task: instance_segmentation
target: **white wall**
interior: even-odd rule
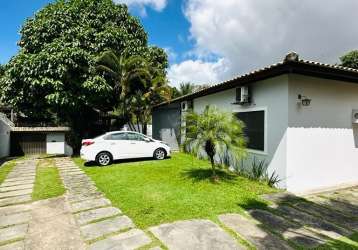
[[[287,143],[286,131],[288,124],[288,76],[286,75],[281,76],[261,81],[251,84],[252,100],[252,104],[246,106],[234,105],[236,94],[235,88],[194,99],[194,111],[201,112],[204,110],[205,106],[209,104],[217,107],[222,110],[230,112],[262,110],[266,110],[265,147],[264,152],[261,152],[249,150],[249,155],[244,164],[249,167],[253,158],[264,159],[269,165],[269,170],[270,174],[274,171],[278,174],[281,180],[282,180],[279,185],[282,189],[286,187],[286,169],[287,161],[286,157]]]
[[[47,147],[47,154],[65,154],[65,134],[63,133],[49,133],[46,135]]]
[[[287,170],[287,189],[292,192],[299,193],[303,193],[333,188],[339,186],[358,184],[358,127],[352,125],[352,109],[358,109],[358,84],[323,79],[297,75],[289,75],[289,126],[287,139],[288,150],[287,157],[288,161]],[[308,108],[300,105],[297,98],[298,94],[304,95],[313,100]]]
[[[0,119],[0,158],[6,157],[10,155],[10,130],[11,130],[10,126]]]

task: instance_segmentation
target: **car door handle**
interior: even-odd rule
[[[131,143],[129,144],[137,144],[133,142]]]
[[[116,145],[116,143],[112,143],[109,145]]]

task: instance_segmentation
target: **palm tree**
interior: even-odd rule
[[[201,114],[190,111],[186,117],[186,139],[184,145],[184,149],[188,152],[196,154],[198,158],[209,158],[212,168],[213,179],[217,180],[218,178],[216,174],[216,162],[227,165],[232,164],[237,164],[238,160],[245,156],[246,150],[245,151],[246,141],[243,131],[245,125],[230,113],[222,112],[215,107],[212,107],[208,105]]]
[[[120,90],[119,101],[117,112],[121,110],[121,116],[126,117],[130,126],[134,130],[141,131],[140,126],[141,124],[143,128],[143,133],[146,133],[146,125],[150,119],[151,110],[152,106],[160,102],[169,100],[171,96],[171,88],[168,86],[167,81],[161,70],[156,68],[149,62],[142,57],[134,56],[124,59],[119,57],[112,51],[106,51],[98,58],[97,63],[98,63],[97,70],[111,77],[115,84],[115,88]],[[137,128],[133,125],[133,121],[137,124]]]
[[[181,83],[179,87],[179,92],[181,97],[182,96],[187,95],[192,93],[196,90],[196,86],[193,84],[189,82],[185,83]]]

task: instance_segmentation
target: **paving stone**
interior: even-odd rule
[[[32,187],[31,189],[27,189],[12,191],[4,192],[0,193],[0,199],[5,198],[19,196],[29,194],[33,193],[32,192]]]
[[[7,187],[0,187],[0,193],[3,192],[13,191],[27,189],[32,189],[34,185],[32,184],[22,184],[24,185],[19,185]]]
[[[115,236],[113,236],[108,238],[94,243],[94,244],[90,245],[89,249],[92,250],[133,250],[139,248],[148,244],[151,243],[151,239],[142,231],[138,229],[133,229],[129,231]]]
[[[87,224],[91,222],[96,220],[105,218],[110,217],[121,214],[121,212],[118,208],[112,207],[106,207],[104,208],[100,208],[83,212],[81,212],[75,215],[76,218],[79,224],[82,225]]]
[[[28,202],[32,200],[31,195],[21,195],[23,196],[18,196],[7,198],[0,199],[0,207],[5,206]]]
[[[321,205],[334,208],[334,210],[339,211],[351,217],[358,217],[358,210],[357,206],[355,206],[346,202],[344,202],[328,198],[321,197],[317,196],[312,196],[314,197],[308,197],[307,199],[311,201],[320,205]]]
[[[87,200],[93,199],[104,198],[103,194],[99,192],[94,192],[96,193],[84,194],[79,194],[68,196],[68,201],[72,203],[75,203]]]
[[[148,250],[163,250],[161,247],[157,246],[158,247],[153,247]]]
[[[288,221],[283,218],[266,211],[262,210],[251,210],[250,215],[257,220],[265,225],[266,227],[280,235],[287,240],[289,240],[300,246],[308,248],[313,248],[325,243],[326,241],[325,239],[316,233],[308,230],[299,225],[292,223]]]
[[[126,216],[119,216],[121,217],[117,217],[109,219],[104,220],[99,222],[86,225],[81,227],[81,231],[83,236],[85,240],[90,241],[95,239],[112,233],[131,228],[135,227],[132,221]]]
[[[358,230],[358,220],[347,216],[334,210],[334,208],[330,209],[312,203],[306,202],[303,202],[299,203],[293,204],[294,206],[307,213],[309,213],[321,218],[325,218],[325,220],[332,222],[335,224],[342,226],[342,227],[354,230]]]
[[[316,217],[288,206],[278,206],[277,209],[279,215],[286,217],[286,218],[295,222],[299,224],[307,226],[309,229],[325,235],[331,238],[336,239],[353,234],[351,231],[344,229],[333,224],[325,221],[321,218]]]
[[[355,206],[358,206],[358,193],[356,197],[351,190],[348,192],[343,192],[339,194],[336,194],[324,195],[325,197],[336,200],[342,202],[348,203]]]
[[[286,243],[280,239],[276,236],[266,231],[259,227],[260,223],[258,221],[250,219],[238,214],[227,214],[219,216],[219,220],[226,226],[234,231],[243,237],[251,243],[258,249],[270,249],[274,250],[279,249],[293,249]]]
[[[209,249],[213,250],[216,249],[220,250],[233,249],[246,249],[238,244],[237,241],[217,225],[209,220],[189,220],[187,221],[180,221],[168,224],[164,224],[154,227],[150,228],[150,231],[162,242],[171,250],[203,249]]]
[[[36,179],[33,177],[16,177],[14,178],[8,178],[7,177],[6,182],[13,182],[24,181],[28,181]]]
[[[14,205],[10,206],[0,207],[0,216],[13,214],[21,212],[29,211],[31,209],[31,205],[29,204],[22,204],[20,205]]]
[[[10,215],[6,215],[0,216],[0,227],[3,227],[12,225],[25,223],[29,221],[31,217],[31,216],[30,212],[24,212],[22,213],[18,213]]]
[[[1,185],[1,187],[5,187],[16,186],[21,185],[34,184],[35,180],[18,181],[9,182],[5,180]]]
[[[25,237],[28,228],[28,224],[20,224],[22,225],[18,225],[0,229],[0,244],[4,242],[16,239],[20,239]]]
[[[0,245],[0,250],[21,250],[25,249],[24,241],[19,241],[12,243],[1,246]]]
[[[107,206],[111,204],[109,200],[104,198],[100,198],[100,199],[87,200],[76,203],[73,203],[71,206],[71,211],[74,213],[90,209],[92,209]]]

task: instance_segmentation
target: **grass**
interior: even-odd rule
[[[100,190],[112,201],[113,205],[118,207],[133,220],[142,229],[158,224],[180,220],[198,218],[205,218],[213,220],[220,214],[234,212],[242,212],[244,208],[255,207],[265,207],[266,203],[260,199],[259,195],[276,191],[264,184],[241,177],[229,172],[223,171],[218,172],[220,179],[219,183],[212,183],[211,178],[211,170],[208,162],[195,159],[191,156],[181,153],[176,153],[169,159],[162,161],[150,161],[124,162],[107,167],[85,167],[83,160],[74,157],[75,162],[94,180]]]
[[[34,187],[32,195],[32,200],[39,200],[51,198],[59,196],[65,193],[65,189],[59,175],[58,170],[55,166],[53,159],[40,159],[37,165],[36,174],[36,178]]]
[[[339,239],[334,240],[330,240],[325,244],[324,245],[317,248],[315,249],[320,250],[324,250],[328,249],[332,250],[334,249],[338,250],[342,249],[349,250],[358,249],[358,232],[357,232],[352,235],[348,237],[343,237]]]
[[[17,163],[13,160],[8,162],[7,162],[0,166],[0,184],[5,180],[7,176],[12,170],[16,164]]]

